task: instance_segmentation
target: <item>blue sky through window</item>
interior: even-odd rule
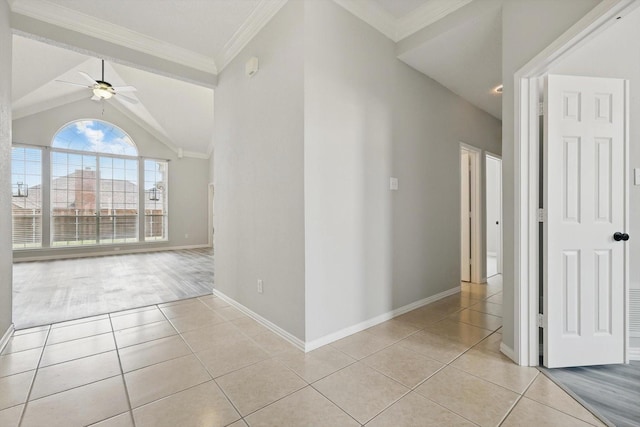
[[[119,128],[109,123],[98,120],[81,120],[69,124],[62,128],[55,136],[53,140],[52,147],[59,148],[97,153],[102,153],[118,155],[137,156],[138,154],[136,147],[127,134]]]

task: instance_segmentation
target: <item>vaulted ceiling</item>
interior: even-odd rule
[[[208,157],[213,149],[213,94],[218,74],[288,0],[9,0],[13,13],[12,20],[15,25],[13,75],[13,115],[17,119],[92,96],[90,89],[61,83],[56,80],[86,83],[79,70],[97,79],[102,76],[98,57],[106,58],[105,79],[115,86],[134,85],[138,90],[126,94],[139,102],[134,104],[115,100],[101,101],[110,102],[175,151],[181,150],[188,156]],[[483,7],[480,15],[469,8],[479,8],[479,0],[333,0],[396,42],[399,59],[429,76],[496,117],[500,117],[500,99],[491,90],[500,80],[501,21],[498,8]],[[495,4],[501,0],[482,0],[483,4]],[[96,43],[103,43],[100,48],[91,48]],[[120,50],[129,52],[129,56],[119,54]],[[87,40],[75,42],[82,36]]]

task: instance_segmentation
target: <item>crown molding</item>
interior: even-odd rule
[[[183,157],[195,158],[200,159],[209,159],[210,157],[208,154],[199,152],[183,150]]]
[[[275,15],[289,0],[261,0],[260,2],[245,21],[224,46],[221,53],[218,57],[216,63],[220,65],[220,71],[224,69],[242,50]]]
[[[425,4],[403,17],[398,19],[382,8],[379,4],[374,1],[368,0],[335,0],[333,1],[354,15],[372,26],[394,42],[398,42],[425,27],[441,19],[460,8],[468,4],[474,0],[428,0]]]
[[[207,56],[189,50],[145,35],[80,12],[52,3],[46,0],[30,0],[26,1],[10,0],[9,3],[12,11],[17,14],[22,15],[109,42],[164,59],[191,67],[198,70],[214,74],[218,72],[215,61]]]

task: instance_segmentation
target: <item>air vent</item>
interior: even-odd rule
[[[629,292],[630,297],[629,306],[630,313],[629,314],[629,319],[630,323],[629,327],[630,337],[635,338],[640,338],[640,289],[630,289]]]

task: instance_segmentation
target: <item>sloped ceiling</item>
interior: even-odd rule
[[[95,102],[109,102],[129,116],[158,139],[176,152],[180,149],[188,156],[207,158],[213,149],[213,89],[204,87],[118,64],[107,63],[105,65],[105,79],[114,86],[134,85],[138,91],[125,93],[128,97],[136,99],[139,103],[118,102],[118,95],[109,100]],[[91,89],[61,83],[56,80],[88,84],[78,71],[84,71],[97,80],[101,78],[101,60],[34,40],[14,35],[13,52],[13,113],[15,120],[92,96]]]
[[[500,119],[501,115],[501,96],[492,90],[501,83],[501,65],[502,25],[500,0],[334,0],[340,5],[384,34],[404,48],[398,49],[398,58],[412,67],[430,77],[479,108]]]
[[[493,90],[502,83],[502,25],[501,8],[489,8],[483,13],[434,37],[415,48],[399,55],[399,59],[421,72],[429,76],[479,108],[500,119],[502,115],[502,96]]]

